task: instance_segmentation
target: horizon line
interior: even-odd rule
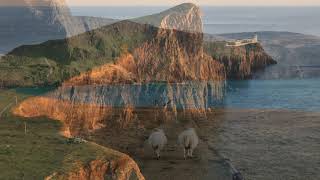
[[[201,7],[320,7],[320,4],[314,5],[243,5],[239,4],[233,5],[221,5],[203,4],[194,4]],[[170,5],[142,5],[144,4],[138,5],[120,5],[122,4],[116,5],[103,5],[105,4],[97,5],[73,5],[67,4],[67,7],[173,7],[181,5],[182,4]],[[0,7],[27,7],[29,6],[17,5],[0,5]],[[39,6],[36,5],[31,7],[50,7],[48,6]]]

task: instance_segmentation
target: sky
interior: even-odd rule
[[[124,5],[128,6],[143,5],[148,6],[163,5],[161,6],[168,5],[175,5],[180,4],[186,2],[192,2],[196,4],[202,5],[223,6],[239,6],[237,5],[246,6],[309,6],[320,5],[320,0],[188,0],[190,1],[182,0],[67,0],[67,4],[74,6],[97,6],[101,5],[110,6]]]
[[[142,6],[140,5],[149,6],[169,6],[176,5],[187,2],[191,2],[199,5],[222,6],[281,6],[320,6],[320,0],[54,0],[55,1],[62,2],[66,1],[69,6]],[[42,4],[47,3],[53,0],[0,0],[0,5],[16,5],[27,4],[24,2],[28,2],[32,4]]]

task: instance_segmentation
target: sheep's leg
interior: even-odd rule
[[[189,149],[186,149],[186,156],[188,159],[189,155]]]
[[[160,150],[158,148],[156,151],[156,156],[159,161],[160,158]]]
[[[160,157],[160,150],[159,146],[153,146],[153,148],[156,158],[159,159]]]
[[[157,153],[155,149],[154,152],[154,156],[157,157]]]
[[[183,148],[184,154],[184,159],[186,159],[186,150],[187,149]]]
[[[193,149],[190,149],[190,156],[192,159],[193,155]]]

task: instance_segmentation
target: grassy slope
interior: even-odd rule
[[[148,26],[127,21],[123,21],[75,36],[67,39],[50,41],[37,45],[22,46],[15,49],[7,55],[0,59],[0,67],[1,71],[0,76],[0,85],[9,86],[35,86],[42,85],[42,86],[59,84],[62,81],[69,78],[91,69],[96,66],[108,63],[112,63],[115,59],[121,55],[123,51],[130,51],[137,47],[152,36],[154,31]]]
[[[97,159],[113,159],[121,156],[118,153],[92,143],[78,144],[68,144],[67,139],[63,137],[58,133],[61,127],[60,122],[42,118],[28,119],[16,117],[7,112],[0,120],[0,179],[41,179],[55,172],[69,172],[75,169],[79,164],[86,164],[91,161]],[[29,96],[30,95],[18,93],[14,90],[0,90],[0,109],[3,109],[8,103],[12,102],[12,97],[17,96],[21,100]],[[24,133],[24,122],[27,121],[27,134]]]

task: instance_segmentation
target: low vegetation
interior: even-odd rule
[[[87,164],[92,161],[98,159],[114,159],[119,157],[120,153],[117,154],[116,152],[95,144],[89,142],[85,143],[70,143],[69,139],[62,136],[59,133],[61,126],[60,122],[44,118],[27,119],[13,116],[10,112],[6,112],[0,119],[0,171],[1,169],[0,179],[23,179],[42,179],[54,173],[62,173],[70,172],[77,169],[79,165]],[[13,101],[15,96],[18,96],[18,101],[31,95],[19,93],[15,90],[0,90],[0,107],[1,111],[5,106]],[[26,134],[25,131],[25,123],[26,125]]]
[[[103,64],[112,63],[122,54],[128,51],[130,52],[140,44],[150,38],[153,32],[152,28],[147,25],[143,25],[127,21],[124,21],[117,23],[88,32],[66,39],[48,41],[38,45],[28,45],[19,47],[0,59],[0,67],[1,71],[0,78],[0,86],[9,87],[29,87],[55,85],[59,84],[64,80],[80,74],[81,72],[85,72],[95,67]]]

